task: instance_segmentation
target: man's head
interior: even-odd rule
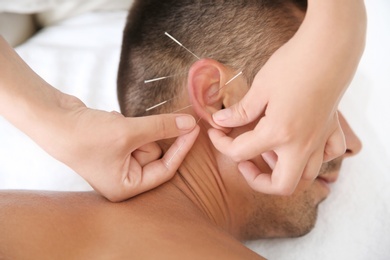
[[[172,111],[173,102],[151,112],[147,113],[145,109],[182,93],[186,80],[187,73],[196,59],[189,53],[165,35],[164,31],[169,33],[198,56],[213,59],[234,70],[244,70],[244,76],[248,83],[252,81],[255,75],[273,52],[291,37],[299,27],[302,18],[296,15],[296,9],[291,8],[293,3],[302,1],[268,0],[237,0],[203,1],[198,0],[168,1],[145,0],[135,2],[128,19],[124,34],[120,67],[118,77],[118,96],[123,114],[130,116],[138,116]],[[150,84],[144,84],[144,80],[173,75],[177,76]],[[303,9],[305,4],[299,4]]]
[[[208,217],[240,239],[251,239],[267,237],[298,236],[305,234],[314,226],[318,204],[329,194],[327,184],[336,180],[341,159],[325,164],[321,170],[322,175],[314,183],[301,181],[295,193],[291,197],[272,196],[254,192],[248,185],[237,169],[237,164],[217,151],[208,139],[207,128],[216,127],[210,115],[220,109],[231,106],[242,98],[248,90],[256,74],[274,51],[294,35],[304,16],[305,1],[265,0],[191,0],[173,1],[141,0],[136,1],[125,28],[121,60],[118,77],[118,96],[123,114],[127,116],[142,116],[152,114],[169,113],[187,107],[183,112],[202,118],[200,122],[201,130],[198,139],[179,170],[177,178],[171,182],[181,181],[190,187],[190,192]],[[349,133],[350,155],[360,149],[358,141],[342,118],[343,131]],[[271,172],[268,165],[260,155],[252,160],[263,172]],[[229,135],[233,137],[252,129],[257,122],[249,125],[232,129]],[[202,59],[198,60],[163,33],[168,32],[190,50]],[[145,84],[143,80],[174,75],[168,79]],[[158,108],[147,112],[144,110],[169,99],[169,102]],[[239,71],[244,74],[225,86]]]

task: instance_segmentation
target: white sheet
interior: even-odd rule
[[[7,13],[30,14],[37,14],[36,20],[42,27],[51,25],[68,18],[88,12],[93,11],[103,11],[126,10],[131,6],[133,0],[82,0],[84,1],[76,0],[20,0],[14,1],[0,0],[0,13],[4,12]]]
[[[338,259],[357,260],[372,259],[381,260],[390,259],[390,113],[390,50],[390,15],[390,2],[385,0],[366,1],[369,22],[368,27],[368,36],[366,50],[354,80],[347,92],[340,107],[352,127],[362,140],[364,148],[360,154],[344,161],[339,181],[333,185],[333,191],[330,196],[320,207],[318,223],[311,233],[301,238],[257,241],[248,245],[270,259],[294,259],[307,260]]]
[[[119,110],[116,99],[116,76],[119,58],[122,33],[126,15],[125,11],[118,12],[103,12],[91,13],[70,19],[57,25],[46,28],[26,43],[17,48],[18,52],[31,67],[48,82],[62,91],[77,96],[90,107],[107,110]],[[31,189],[78,190],[90,189],[89,185],[67,167],[51,158],[24,135],[0,117],[0,189],[14,188]]]
[[[249,246],[270,259],[355,259],[390,259],[390,137],[386,134],[390,132],[390,92],[389,88],[390,78],[390,43],[389,24],[390,1],[385,0],[366,1],[369,17],[369,28],[367,48],[356,76],[342,103],[341,109],[364,143],[364,149],[358,156],[345,160],[339,182],[334,184],[332,194],[320,207],[319,220],[314,230],[305,237],[294,239],[265,240],[252,242]],[[108,110],[118,110],[115,91],[116,73],[118,63],[122,30],[127,12],[101,12],[82,15],[45,29],[27,43],[16,49],[34,70],[50,83],[65,92],[81,98],[88,106]],[[20,188],[26,189],[77,190],[89,190],[90,186],[64,165],[51,158],[24,135],[0,117],[0,189]]]

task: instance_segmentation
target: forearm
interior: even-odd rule
[[[296,44],[301,51],[296,55],[300,55],[301,67],[307,70],[303,75],[306,75],[326,90],[332,89],[335,97],[340,98],[348,86],[356,70],[365,46],[366,26],[366,16],[364,2],[363,0],[327,0],[323,1],[317,0],[309,0],[307,14],[301,26],[296,35],[292,38],[291,43]]]
[[[0,39],[0,115],[29,136],[37,143],[45,148],[49,146],[47,141],[58,139],[54,136],[56,130],[62,127],[60,126],[67,123],[64,117],[68,101],[73,99],[69,96],[64,94],[51,86],[30,69],[27,65],[8,44],[1,36]]]

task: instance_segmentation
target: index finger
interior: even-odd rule
[[[234,138],[227,135],[221,131],[216,129],[210,129],[208,131],[210,139],[217,150],[226,155],[230,157],[237,162],[251,159],[267,151],[272,149],[275,144],[272,139],[269,138],[266,130],[259,130],[260,128],[256,130],[251,130],[244,133]]]
[[[181,164],[190,150],[196,139],[199,133],[199,127],[196,127],[193,131],[185,135],[179,137],[174,143],[168,150],[160,160],[156,160],[144,166],[142,170],[142,180],[138,187],[136,187],[137,191],[137,194],[147,191],[156,187],[164,183],[174,176],[174,175]]]
[[[253,163],[248,161],[240,163],[239,168],[241,172],[252,189],[261,192],[269,194],[280,195],[291,195],[295,191],[296,187],[301,179],[307,160],[301,160],[294,158],[294,160],[289,152],[288,154],[284,155],[278,155],[278,159],[275,167],[271,174],[261,172]]]

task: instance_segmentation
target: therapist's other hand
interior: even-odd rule
[[[253,130],[244,133],[234,138],[217,129],[210,129],[209,135],[216,148],[221,152],[239,162],[239,169],[251,187],[257,191],[270,194],[287,195],[293,193],[300,179],[314,180],[317,176],[322,163],[333,159],[343,154],[346,148],[344,136],[338,120],[337,107],[339,98],[327,87],[312,85],[317,81],[314,74],[314,78],[301,69],[306,68],[304,63],[295,63],[302,58],[291,56],[289,47],[285,46],[278,50],[270,59],[256,76],[251,88],[241,101],[229,108],[219,111],[213,115],[213,119],[216,124],[223,127],[237,127],[258,120],[257,124]],[[261,155],[268,164],[272,172],[262,172],[249,160]]]
[[[46,82],[31,69],[0,35],[0,114],[15,126],[26,134],[53,157],[67,165],[81,176],[97,191],[110,200],[116,202],[124,200],[154,188],[168,180],[173,176],[197,137],[199,130],[194,118],[188,115],[162,115],[138,118],[126,118],[118,112],[107,112],[88,108],[78,98],[61,92]],[[178,137],[167,152],[162,157],[162,151],[155,141],[161,139]]]
[[[226,110],[214,114],[214,122],[223,127],[231,127],[243,125],[255,120],[259,120],[255,128],[233,139],[215,129],[209,130],[210,137],[217,149],[240,162],[239,167],[247,181],[255,190],[272,194],[291,194],[301,178],[312,181],[317,175],[323,161],[328,161],[344,153],[346,148],[344,136],[338,120],[337,109],[339,102],[352,79],[355,73],[365,46],[367,19],[363,0],[339,1],[321,1],[309,0],[305,16],[299,29],[291,39],[274,53],[256,76],[249,92],[238,104]],[[272,170],[272,174],[262,172],[249,160],[261,154]]]
[[[67,107],[65,116],[62,120],[66,123],[51,137],[57,139],[55,147],[49,137],[46,143],[42,139],[40,145],[50,154],[70,167],[80,175],[97,191],[111,201],[115,202],[122,201],[159,186],[173,177],[177,169],[192,146],[199,132],[194,117],[187,115],[162,115],[134,118],[127,118],[117,112],[107,112],[88,108],[76,98],[69,97],[75,101],[71,107]],[[162,157],[162,151],[155,141],[162,139],[171,138],[179,136],[167,152]]]

